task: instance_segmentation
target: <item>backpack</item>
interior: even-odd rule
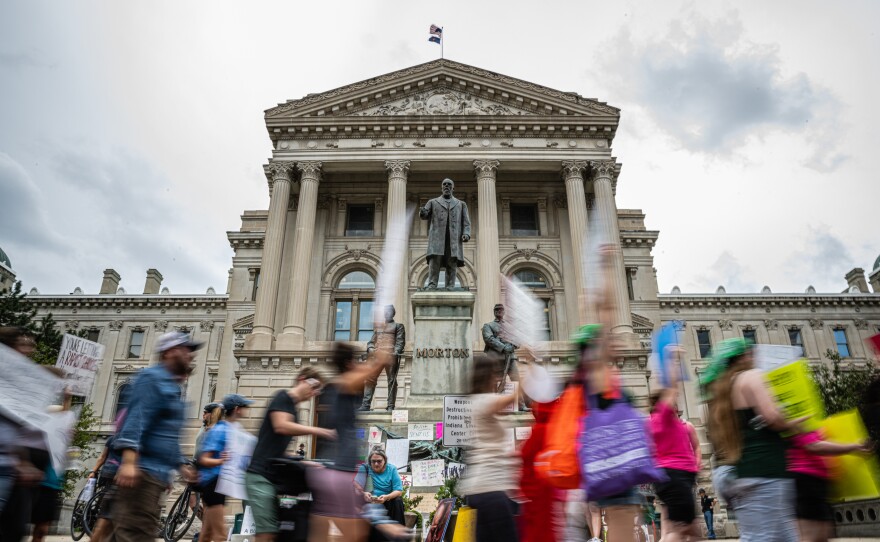
[[[536,473],[554,487],[561,489],[576,489],[580,487],[581,479],[580,474],[581,470],[577,452],[578,436],[585,413],[583,389],[582,385],[571,385],[565,389],[551,416],[547,429],[545,447],[535,457],[534,466]]]

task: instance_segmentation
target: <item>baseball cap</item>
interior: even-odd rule
[[[222,401],[223,408],[228,412],[232,410],[237,407],[243,407],[250,406],[254,402],[248,399],[241,395],[237,394],[229,394],[224,397]]]
[[[198,350],[204,346],[204,342],[193,341],[189,334],[178,331],[174,331],[163,334],[156,340],[155,350],[158,353],[162,353],[172,348],[180,346],[186,346],[193,350]]]

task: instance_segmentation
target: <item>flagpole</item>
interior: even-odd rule
[[[444,59],[444,55],[445,37],[444,29],[445,28],[441,27],[441,59]]]

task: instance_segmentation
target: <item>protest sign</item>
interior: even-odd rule
[[[434,433],[435,429],[433,423],[412,423],[408,425],[408,436],[409,440],[430,441],[434,440]]]
[[[870,499],[880,497],[880,479],[878,479],[878,463],[875,455],[865,456],[858,454],[849,454],[832,458],[832,484],[831,493],[833,498],[839,500],[847,500]],[[861,443],[868,440],[868,434],[857,410],[854,409],[828,417],[823,423],[824,435],[827,440],[839,443]]]
[[[369,430],[368,438],[368,442],[372,444],[381,443],[382,441],[382,431],[377,427],[371,426]]]
[[[436,486],[443,485],[444,481],[444,471],[445,469],[444,460],[440,459],[432,459],[434,460],[415,461],[411,462],[411,467],[413,478],[413,486]]]
[[[526,440],[531,437],[532,430],[532,426],[522,426],[515,428],[515,434],[516,440]]]
[[[443,433],[443,423],[438,421],[435,425],[435,439],[442,439]]]
[[[247,496],[244,480],[246,470],[249,464],[257,439],[242,429],[238,423],[231,423],[227,429],[226,442],[226,450],[230,455],[229,459],[224,462],[221,468],[215,492],[237,499],[246,500]]]
[[[455,498],[448,498],[440,501],[436,510],[431,524],[427,530],[425,542],[442,542],[445,538],[453,509],[455,505]]]
[[[408,410],[392,410],[392,423],[408,423]]]
[[[474,432],[472,416],[472,404],[473,400],[470,396],[448,395],[444,397],[443,431],[442,442],[443,446],[468,446],[475,437]]]
[[[771,371],[795,361],[800,360],[803,356],[803,349],[799,346],[769,345],[765,344],[757,344],[753,346],[754,358],[754,363],[756,367],[765,371]]]
[[[824,416],[824,406],[818,389],[811,376],[810,369],[804,359],[781,366],[765,374],[772,393],[783,410],[787,419],[809,418],[802,424],[805,430],[810,431],[818,429]]]
[[[408,492],[410,487],[412,487],[413,483],[413,478],[411,473],[399,473],[404,490]]]
[[[464,473],[466,468],[466,464],[462,463],[457,463],[451,462],[446,465],[446,479],[457,478],[461,478]]]
[[[516,279],[511,279],[502,274],[501,281],[504,292],[504,301],[505,311],[504,318],[501,324],[501,334],[504,339],[519,347],[534,346],[546,339],[542,332],[546,318],[544,304],[534,296],[531,291]]]
[[[69,334],[65,334],[62,341],[61,348],[55,366],[62,369],[66,375],[71,394],[85,397],[89,395],[93,386],[96,374],[103,360],[105,347],[101,344]]]
[[[386,442],[386,452],[388,463],[395,466],[398,469],[406,467],[409,462],[409,439],[388,439]]]
[[[68,454],[68,448],[72,439],[75,425],[77,421],[77,415],[73,412],[69,410],[50,413],[49,421],[43,428],[49,448],[51,463],[54,470],[59,477],[63,477],[69,461]]]
[[[252,510],[250,506],[246,506],[243,516],[240,533],[238,534],[247,535],[251,535],[256,534],[256,530],[255,521]]]
[[[516,394],[518,387],[518,382],[514,382],[509,379],[505,381],[505,386],[502,392],[503,395],[509,395]],[[502,409],[502,412],[518,412],[518,401],[514,401]]]

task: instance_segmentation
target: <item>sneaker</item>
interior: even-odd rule
[[[602,540],[596,537],[590,538],[588,542],[603,542]]]

